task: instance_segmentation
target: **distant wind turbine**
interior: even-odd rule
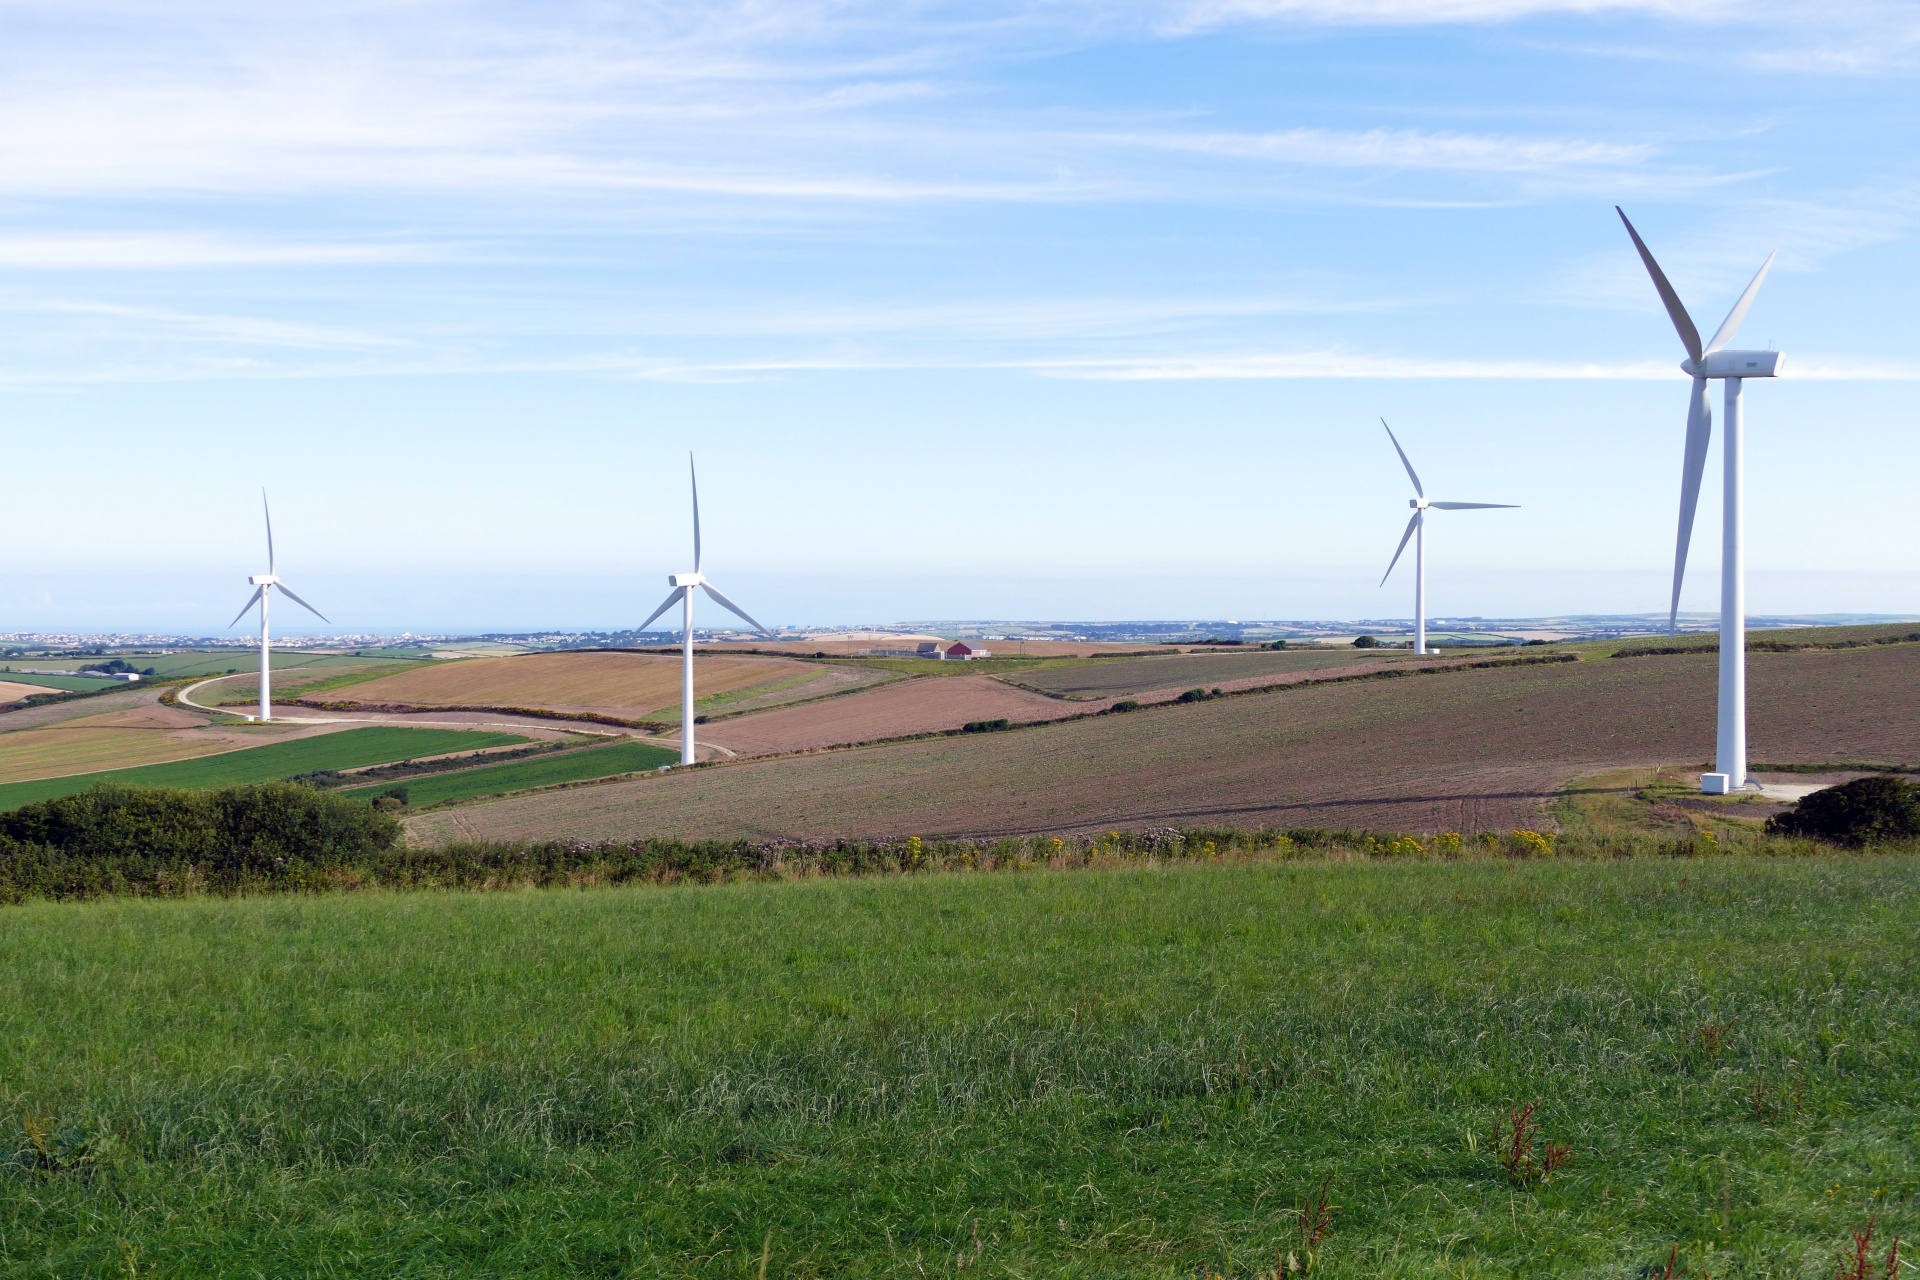
[[[700,587],[716,602],[771,639],[773,634],[726,597],[701,572],[701,542],[697,490],[693,458],[690,453],[689,462],[692,496],[693,536],[695,562],[694,572],[669,575],[669,581],[674,590],[637,630],[643,631],[677,602],[684,604],[683,632],[682,741],[681,763],[686,766],[695,763],[694,719],[694,657],[693,588]]]
[[[1702,346],[1698,331],[1670,283],[1622,209],[1616,207],[1689,357],[1679,367],[1693,378],[1689,408],[1670,611],[1670,634],[1677,629],[1677,612],[1696,509],[1712,434],[1708,380],[1724,379],[1726,431],[1723,447],[1723,537],[1716,772],[1702,775],[1702,791],[1719,795],[1746,788],[1746,705],[1745,689],[1742,381],[1747,378],[1777,376],[1785,360],[1777,351],[1722,350],[1738,331],[1775,257],[1771,252],[1710,341]]]
[[[1514,509],[1518,504],[1495,504],[1428,500],[1418,476],[1390,428],[1382,418],[1382,422],[1412,482],[1416,496],[1408,501],[1414,511],[1387,571],[1379,584],[1383,587],[1410,539],[1416,539],[1416,583],[1415,588],[1416,634],[1415,653],[1427,653],[1426,635],[1424,528],[1424,515],[1427,510]]]
[[[269,592],[276,589],[324,621],[330,621],[316,609],[301,598],[276,576],[274,550],[267,496],[263,488],[262,497],[265,520],[269,568],[265,575],[250,576],[249,583],[257,589],[229,626],[235,626],[257,601],[260,611],[259,721],[271,721],[269,607]]]

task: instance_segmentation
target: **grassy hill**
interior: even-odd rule
[[[127,902],[9,908],[0,938],[0,1135],[0,1273],[21,1275],[1258,1277],[1294,1260],[1326,1277],[1651,1276],[1677,1251],[1687,1275],[1828,1276],[1849,1233],[1878,1215],[1881,1238],[1920,1227],[1920,939],[1920,861],[1866,858],[1240,865],[604,891]],[[1563,1142],[1571,1159],[1548,1181],[1508,1176],[1494,1130],[1529,1103],[1540,1127],[1532,1155]],[[1328,1230],[1309,1250],[1298,1215],[1325,1186]]]

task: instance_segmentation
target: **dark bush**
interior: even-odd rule
[[[104,893],[168,893],[190,884],[221,892],[324,886],[331,871],[392,848],[401,836],[398,821],[361,801],[287,782],[199,791],[103,784],[88,791],[0,813],[0,902],[29,897],[86,897]]]
[[[1795,808],[1770,819],[1766,827],[1772,833],[1824,839],[1850,845],[1920,836],[1920,787],[1896,777],[1881,775],[1866,777],[1812,793],[1799,801]]]
[[[1379,647],[1380,643],[1373,635],[1364,634],[1359,636],[1352,642],[1354,647],[1364,649]]]
[[[1134,699],[1123,699],[1113,704],[1109,711],[1123,713],[1139,709],[1140,703]]]
[[[1288,643],[1284,638],[1270,643],[1267,647],[1272,650],[1278,650],[1283,651],[1288,648]]]
[[[963,733],[982,733],[1002,731],[1010,728],[1011,724],[1009,718],[998,718],[996,719],[967,722],[963,727]]]

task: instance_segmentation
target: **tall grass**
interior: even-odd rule
[[[359,895],[29,906],[8,909],[0,940],[0,1241],[0,1275],[745,1275],[775,1276],[1235,1276],[1266,1275],[1288,1260],[1326,1277],[1640,1275],[1677,1254],[1688,1275],[1829,1276],[1854,1229],[1911,1236],[1920,1186],[1915,1099],[1920,1097],[1920,862],[1912,858],[1523,859],[1386,856],[1353,861],[1133,861],[1104,874],[932,875],[550,893]],[[1526,1105],[1540,1144],[1571,1148],[1551,1177],[1510,1178],[1495,1131]]]

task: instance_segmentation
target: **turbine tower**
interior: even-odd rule
[[[1785,361],[1781,352],[1723,349],[1739,329],[1775,257],[1771,252],[1710,341],[1702,346],[1698,331],[1671,284],[1625,214],[1615,206],[1688,353],[1680,368],[1692,377],[1670,611],[1670,634],[1677,629],[1677,612],[1696,509],[1710,444],[1711,412],[1708,395],[1708,380],[1724,380],[1725,437],[1723,444],[1723,533],[1716,771],[1702,775],[1702,790],[1709,794],[1726,794],[1747,787],[1744,572],[1742,380],[1777,376]]]
[[[248,581],[257,589],[228,627],[235,626],[257,601],[260,611],[259,722],[271,721],[269,607],[269,592],[276,589],[324,621],[329,621],[316,609],[301,598],[276,576],[274,551],[270,515],[264,488],[262,494],[265,521],[269,566],[267,574],[251,576]]]
[[[1383,587],[1410,539],[1417,538],[1415,598],[1416,630],[1415,653],[1427,654],[1426,639],[1424,518],[1426,510],[1513,509],[1518,504],[1496,504],[1427,500],[1420,480],[1389,426],[1381,419],[1413,485],[1416,496],[1408,501],[1414,511],[1387,571],[1379,584]]]
[[[751,625],[762,634],[772,640],[772,633],[726,597],[701,572],[701,542],[698,509],[697,482],[691,453],[689,463],[692,495],[693,538],[695,564],[693,572],[669,575],[673,591],[637,630],[643,631],[677,602],[683,603],[682,751],[681,764],[688,765],[695,763],[694,718],[694,657],[693,590],[697,585],[716,602]]]

